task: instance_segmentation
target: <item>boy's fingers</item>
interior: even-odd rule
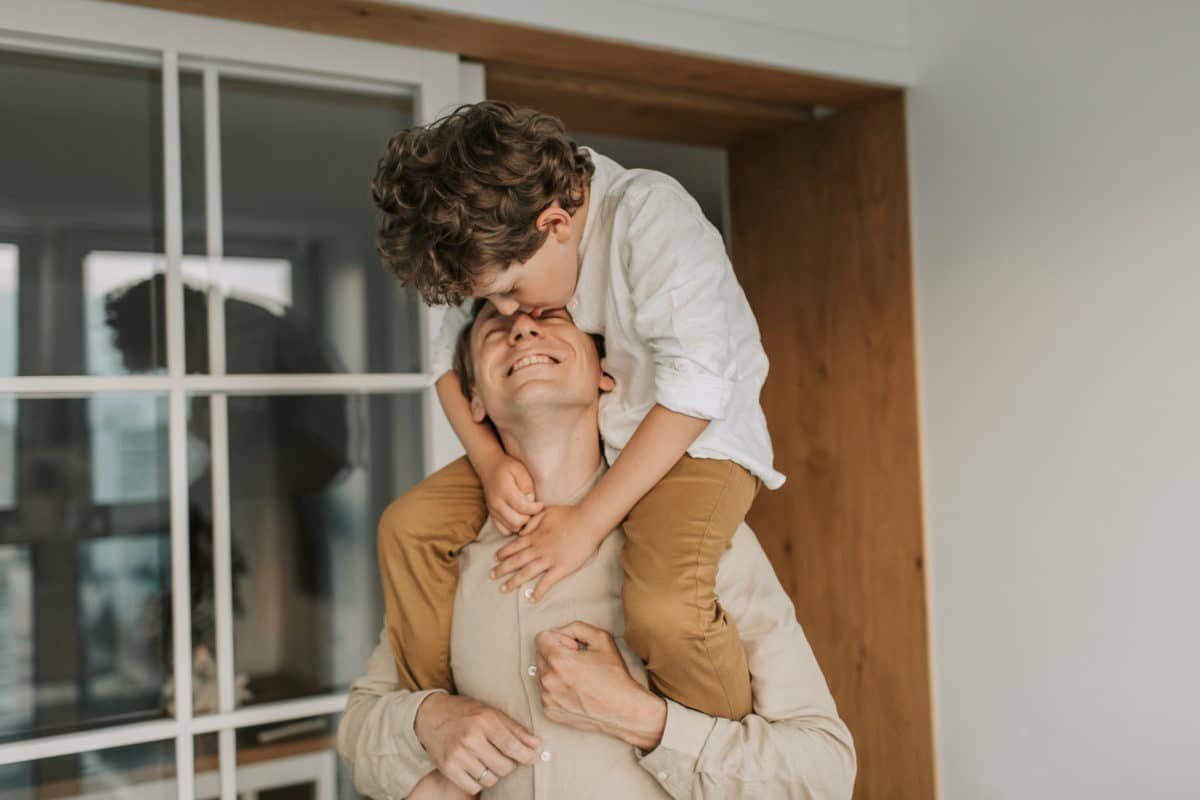
[[[540,558],[536,558],[519,570],[516,575],[509,579],[502,588],[505,592],[510,591],[532,579],[542,573],[546,571],[546,562]],[[534,598],[536,601],[536,594]]]
[[[534,590],[531,601],[536,603],[541,600],[556,583],[560,581],[563,576],[562,572],[557,569],[550,569],[542,576]]]
[[[491,577],[494,579],[513,573],[538,556],[532,550],[526,549],[525,551],[519,552],[515,555],[505,559],[491,569]]]
[[[503,522],[507,533],[511,534],[521,529],[528,521],[529,517],[514,510],[509,506],[502,504],[500,510],[499,521]]]
[[[522,537],[518,537],[502,547],[497,551],[495,556],[497,561],[501,561],[511,556],[524,550],[532,545],[532,540]]]
[[[515,483],[522,496],[533,495],[535,488],[532,478],[527,469],[520,462],[515,462],[515,466],[511,473]]]
[[[509,505],[521,513],[528,515],[536,514],[543,510],[543,504],[536,501],[531,493],[524,493],[516,492],[510,494],[506,499]]]
[[[529,520],[517,533],[522,536],[527,535],[538,529],[545,516],[543,512],[532,516]]]

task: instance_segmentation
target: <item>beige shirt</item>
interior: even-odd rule
[[[604,368],[617,384],[600,398],[599,429],[611,465],[654,404],[710,422],[686,450],[692,457],[733,460],[761,479],[768,490],[780,487],[786,478],[773,467],[774,455],[759,396],[769,367],[755,316],[737,279],[720,232],[706,217],[696,199],[672,175],[652,169],[628,168],[592,148],[584,146],[595,166],[580,251],[580,271],[575,293],[566,307],[579,329],[605,336]],[[432,373],[439,376],[449,368],[458,334],[469,319],[470,302],[449,309],[433,345]]]
[[[634,679],[646,686],[645,667],[624,643],[619,554],[625,535],[618,527],[578,571],[564,579],[537,605],[528,600],[534,581],[506,595],[488,575],[495,552],[508,540],[489,520],[459,556],[460,575],[452,624],[451,665],[458,691],[500,709],[541,738],[539,761],[519,768],[482,795],[503,800],[614,798],[849,798],[857,767],[851,735],[841,719],[788,597],[752,531],[742,523],[718,566],[717,592],[726,611],[737,624],[752,676],[754,713],[739,722],[711,717],[669,700],[665,730],[659,746],[646,754],[614,737],[550,722],[542,713],[533,640],[537,632],[579,619],[612,632]],[[429,692],[411,692],[400,687],[385,630],[378,645],[369,660],[367,674],[354,683],[338,730],[337,745],[359,791],[371,797],[399,800],[435,765],[413,732],[417,708]],[[605,471],[603,463],[575,499],[581,498]]]

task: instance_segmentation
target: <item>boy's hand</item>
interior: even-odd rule
[[[483,485],[488,510],[498,529],[505,534],[511,534],[526,525],[532,516],[542,511],[545,505],[535,500],[533,480],[524,464],[504,453],[500,453],[484,464],[480,471],[480,478]]]
[[[535,602],[543,598],[552,586],[578,569],[595,551],[607,532],[597,530],[594,522],[576,506],[550,506],[534,516],[516,539],[500,548],[496,553],[497,565],[492,569],[491,577],[498,578],[515,573],[501,588],[506,593],[542,573],[531,599]]]

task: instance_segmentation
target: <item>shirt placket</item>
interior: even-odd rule
[[[537,609],[532,600],[533,586],[532,582],[520,588],[516,596],[519,640],[522,644],[520,650],[524,659],[523,672],[523,685],[532,732],[541,739],[542,746],[532,767],[533,777],[534,797],[552,797],[549,787],[547,768],[554,757],[543,731],[538,730],[540,694],[537,672],[536,648],[534,638],[539,629]]]

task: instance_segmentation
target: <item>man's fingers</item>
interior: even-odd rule
[[[495,557],[497,561],[502,561],[524,550],[532,545],[533,541],[527,538],[519,537],[506,544],[496,552]]]
[[[485,776],[481,783],[486,786],[494,785],[498,779],[511,773],[516,767],[516,763],[501,751],[497,743],[489,741],[489,746],[486,751],[478,756],[485,766],[492,773]]]
[[[607,631],[579,620],[559,627],[554,630],[582,643],[589,648],[602,645],[610,635]]]
[[[499,750],[513,762],[528,764],[533,762],[536,757],[535,750],[520,739],[510,725],[506,724],[491,737],[494,743]],[[509,769],[515,769],[515,763]],[[508,771],[500,774],[508,775]]]
[[[471,768],[461,766],[457,764],[448,765],[444,771],[445,776],[460,789],[471,795],[477,795],[483,788],[469,773]],[[473,775],[479,775],[483,770],[481,765]]]
[[[509,729],[517,739],[530,749],[531,758],[536,755],[536,748],[540,747],[541,742],[540,738],[526,729],[519,723],[506,716],[505,723]]]
[[[503,591],[507,592],[527,582],[547,570],[547,565],[543,558],[536,557],[524,566],[512,577],[503,585]],[[537,600],[536,592],[532,599]]]
[[[491,577],[495,579],[503,577],[516,571],[538,557],[536,553],[531,549],[527,548],[505,559],[493,567],[491,571]]]

